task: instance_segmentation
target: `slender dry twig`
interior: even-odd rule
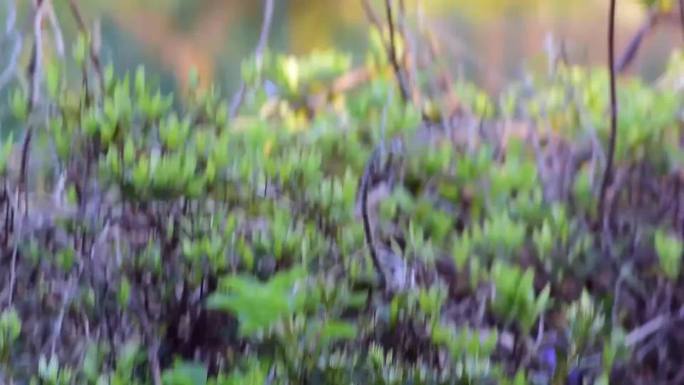
[[[405,69],[404,75],[410,96],[414,104],[420,105],[420,91],[418,87],[416,87],[415,79],[417,78],[416,67],[417,59],[415,50],[417,45],[413,38],[413,36],[409,34],[409,30],[406,24],[406,6],[404,0],[399,0],[398,15],[398,30],[404,40],[405,49],[403,56],[400,60]]]
[[[402,71],[397,54],[395,40],[395,31],[391,0],[385,0],[385,8],[389,31],[389,59],[394,71],[400,90],[402,100],[405,104],[411,98]]]
[[[625,338],[625,344],[627,347],[631,347],[635,345],[644,340],[664,327],[669,324],[671,320],[669,316],[661,314],[654,318],[627,334]]]
[[[40,88],[42,77],[43,47],[42,23],[46,13],[48,0],[40,0],[36,7],[33,25],[34,38],[33,55],[30,71],[31,84],[29,104],[29,111],[31,111],[38,103],[40,99]]]
[[[51,0],[47,2],[47,8],[46,10],[48,18],[50,22],[54,37],[55,43],[55,48],[57,53],[60,58],[63,58],[65,54],[65,48],[62,31],[60,26]]]
[[[13,303],[15,286],[16,284],[16,267],[18,255],[18,251],[19,243],[22,237],[23,227],[25,219],[23,216],[19,216],[18,212],[19,212],[18,204],[19,202],[19,192],[18,189],[15,193],[13,212],[15,212],[15,216],[19,221],[17,228],[17,232],[15,236],[15,240],[13,248],[10,267],[9,288],[8,302],[8,306],[11,306]]]
[[[94,69],[96,75],[98,79],[98,83],[102,94],[105,94],[105,86],[103,72],[101,62],[97,52],[94,40],[91,37],[89,44],[89,57]],[[86,36],[88,33],[88,29],[76,0],[70,0],[69,3],[71,12],[77,23],[80,32]]]
[[[152,373],[153,383],[155,385],[162,385],[161,371],[158,356],[159,347],[159,343],[155,340],[152,344],[148,351],[148,358],[150,369]]]
[[[9,59],[5,68],[0,74],[0,89],[4,87],[12,78],[15,73],[19,55],[21,50],[22,42],[21,35],[15,30],[16,18],[16,5],[14,0],[7,0],[7,13],[5,33],[4,37],[9,40],[13,40],[13,46],[9,55]]]
[[[351,70],[341,75],[333,81],[329,88],[308,97],[307,106],[311,111],[315,111],[324,105],[332,95],[348,92],[367,83],[371,79],[372,75],[371,71],[364,67],[360,67]]]
[[[43,54],[42,33],[42,23],[45,16],[47,0],[37,0],[36,5],[33,28],[34,30],[34,41],[31,60],[29,64],[29,71],[30,85],[28,105],[28,120],[33,110],[40,100],[40,88],[42,76],[42,58]],[[32,124],[28,123],[22,146],[19,179],[18,188],[25,190],[26,182],[26,171],[30,154],[30,147],[33,130]],[[28,206],[27,191],[24,191],[24,215],[28,215]]]
[[[610,78],[610,131],[608,155],[607,163],[604,173],[599,197],[598,206],[599,225],[603,227],[603,215],[606,192],[611,181],[612,172],[617,133],[617,104],[616,85],[614,59],[614,48],[615,14],[616,0],[610,0],[608,35],[608,66]]]
[[[684,36],[684,0],[679,0],[679,12],[680,22],[683,38]]]
[[[375,268],[379,277],[379,285],[381,288],[385,288],[386,281],[376,248],[372,232],[369,215],[369,207],[368,200],[369,190],[373,169],[373,165],[377,162],[380,155],[379,148],[376,148],[368,162],[361,181],[360,191],[361,195],[361,207],[364,231],[366,242],[368,248]]]
[[[6,25],[5,36],[9,36],[14,29],[16,21],[16,16],[17,14],[16,9],[16,5],[15,0],[7,0],[6,2],[7,8]]]
[[[255,51],[255,58],[257,66],[261,66],[264,52],[267,46],[273,18],[274,6],[274,0],[264,0],[264,8],[262,25],[258,42]],[[238,90],[233,97],[230,107],[229,114],[231,118],[234,118],[237,114],[243,101],[247,86],[244,81],[242,81]]]
[[[621,73],[626,70],[635,58],[638,51],[644,39],[654,28],[658,22],[659,18],[657,12],[649,12],[647,19],[631,39],[626,48],[620,57],[616,65],[615,70]]]
[[[62,327],[66,310],[73,296],[75,287],[75,280],[72,276],[69,281],[66,288],[63,290],[62,297],[62,303],[59,314],[55,321],[53,328],[53,333],[51,339],[51,346],[50,350],[51,352],[50,356],[54,356],[55,354],[57,343],[62,330]]]
[[[15,37],[13,46],[9,56],[9,60],[5,69],[0,74],[0,89],[2,89],[12,78],[15,74],[16,69],[20,52],[21,52],[21,38],[17,32],[17,36]]]
[[[369,0],[362,0],[361,3],[367,18],[368,18],[370,23],[375,26],[378,30],[380,33],[382,30],[382,23],[379,17],[369,2]]]

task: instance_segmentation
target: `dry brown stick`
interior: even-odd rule
[[[374,164],[379,161],[380,154],[379,152],[379,148],[376,148],[369,159],[361,181],[360,191],[361,197],[361,207],[364,231],[366,243],[368,248],[376,271],[379,279],[379,285],[381,289],[385,289],[386,285],[386,280],[383,269],[378,256],[370,222],[368,198],[371,179],[374,169]]]
[[[405,103],[410,100],[410,96],[401,67],[398,60],[395,41],[395,31],[391,0],[385,0],[385,6],[386,14],[389,30],[389,59],[395,74],[400,90],[402,101]]]
[[[627,347],[631,347],[637,344],[676,320],[680,320],[684,319],[684,307],[682,307],[673,315],[661,314],[633,330],[625,336],[625,344]]]
[[[679,17],[680,25],[682,32],[683,38],[684,36],[684,0],[679,0]]]
[[[398,59],[396,54],[394,22],[392,13],[391,0],[386,0],[385,3],[389,29],[390,41],[388,45],[383,38],[383,45],[396,78],[399,87],[403,102],[406,103],[409,99],[409,95],[408,88],[405,82]],[[382,34],[383,30],[383,26],[380,19],[369,2],[369,0],[362,0],[361,4],[370,23]]]
[[[368,82],[371,78],[372,74],[366,67],[360,67],[351,70],[343,74],[334,80],[329,88],[325,90],[312,95],[308,97],[307,107],[311,110],[314,111],[321,107],[328,99],[332,95],[350,91]]]
[[[362,0],[361,3],[367,18],[368,18],[370,23],[375,26],[378,30],[378,32],[382,33],[382,23],[379,17],[369,2],[369,0]]]
[[[55,356],[56,349],[58,340],[60,336],[62,331],[63,323],[66,311],[70,303],[77,285],[75,283],[76,279],[72,275],[69,279],[67,283],[67,287],[62,290],[62,304],[60,310],[56,319],[53,325],[53,330],[51,338],[51,342],[50,347],[51,357]]]
[[[40,97],[40,88],[42,77],[43,47],[42,23],[47,9],[46,5],[49,0],[38,0],[35,10],[33,23],[34,43],[33,47],[32,58],[29,69],[30,85],[29,94],[30,92],[28,111],[32,111],[39,101]]]
[[[657,12],[649,12],[647,19],[635,34],[629,42],[617,63],[615,70],[621,73],[626,70],[635,58],[638,51],[644,39],[654,28],[658,22],[659,18]]]
[[[597,215],[599,219],[599,226],[603,227],[605,198],[607,190],[611,182],[613,167],[617,133],[617,111],[616,78],[614,59],[614,46],[615,40],[614,36],[615,28],[615,14],[616,0],[610,0],[608,35],[608,66],[610,78],[610,132],[608,154],[607,162],[603,177],[599,198]]]
[[[152,373],[153,381],[153,385],[162,385],[161,371],[158,357],[157,357],[159,349],[159,343],[154,341],[148,351],[148,360],[150,365],[150,369]]]
[[[264,8],[262,24],[259,39],[255,51],[255,60],[260,67],[264,52],[267,46],[273,18],[274,6],[274,0],[264,0]],[[243,80],[237,92],[234,96],[231,103],[229,111],[229,115],[231,118],[235,118],[243,101],[247,86]]]
[[[63,58],[65,54],[65,48],[62,32],[56,15],[52,1],[51,0],[47,2],[47,16],[50,22],[52,29],[54,37],[56,50],[59,57]]]
[[[15,72],[17,66],[19,55],[21,51],[22,41],[20,33],[15,31],[16,15],[16,3],[12,0],[7,0],[7,8],[6,25],[4,37],[8,39],[12,39],[14,42],[6,68],[0,73],[0,89],[4,87],[12,78]]]
[[[37,0],[36,5],[33,23],[34,41],[31,59],[29,65],[29,91],[27,120],[30,120],[31,113],[40,100],[40,88],[42,76],[43,44],[42,37],[42,25],[46,10],[46,5],[49,0]],[[18,187],[25,190],[26,182],[26,171],[29,159],[30,146],[33,132],[33,126],[28,122],[25,136],[22,145],[20,169]],[[24,190],[24,202],[25,216],[28,212],[28,207],[27,192]]]
[[[679,18],[672,12],[665,13],[656,11],[650,11],[647,18],[631,39],[616,64],[616,71],[621,73],[625,71],[634,60],[645,38],[654,31],[657,26],[663,23],[677,23],[681,25],[683,33],[684,35],[684,7],[680,6]],[[684,0],[679,0],[681,5],[684,1]]]

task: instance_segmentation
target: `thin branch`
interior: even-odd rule
[[[393,0],[385,0],[385,7],[389,30],[389,59],[395,73],[395,75],[399,84],[402,100],[405,104],[409,99],[409,92],[403,76],[397,55],[395,43],[395,31],[392,8],[391,1]]]
[[[105,93],[105,85],[101,62],[95,47],[94,39],[91,38],[89,44],[89,58],[94,68],[102,95]],[[77,0],[70,0],[69,3],[72,14],[77,23],[80,32],[85,35],[88,35],[88,30],[77,2]]]
[[[60,58],[63,58],[65,54],[65,47],[62,33],[54,8],[52,1],[50,0],[47,6],[47,15],[51,25],[54,36],[55,42],[55,46],[57,53]]]
[[[669,325],[674,321],[678,321],[684,319],[684,305],[674,315],[661,314],[633,330],[625,336],[625,344],[627,347],[631,347],[646,339],[653,334],[661,330],[665,327]]]
[[[382,30],[382,23],[379,17],[369,2],[369,0],[362,0],[361,3],[364,10],[364,12],[369,20],[369,22],[377,28],[380,33]]]
[[[29,73],[30,85],[28,105],[28,118],[38,103],[40,98],[40,89],[42,74],[42,58],[43,54],[42,37],[42,23],[45,16],[47,0],[37,0],[36,5],[33,28],[34,36],[34,41],[31,60],[29,66]],[[22,146],[19,180],[18,187],[25,190],[26,182],[26,171],[30,154],[30,147],[33,130],[32,124],[28,123]],[[27,191],[24,191],[24,215],[28,215],[28,204]]]
[[[158,356],[159,346],[159,342],[156,341],[152,343],[152,346],[148,350],[148,361],[149,363],[154,385],[162,385],[161,371]]]
[[[680,22],[683,38],[684,36],[684,0],[679,0],[679,12]]]
[[[418,60],[417,56],[418,48],[418,44],[416,36],[412,34],[406,24],[406,9],[405,0],[399,0],[398,26],[400,33],[403,37],[405,44],[404,54],[402,60],[405,70],[405,79],[411,99],[415,105],[421,105],[421,92],[420,88],[417,84],[416,80],[418,76],[417,72]]]
[[[348,92],[368,82],[372,76],[371,72],[365,67],[361,67],[350,70],[346,73],[341,75],[333,81],[329,88],[308,97],[307,105],[310,110],[314,111],[318,109],[333,95]]]
[[[270,30],[272,25],[273,14],[274,10],[274,0],[265,0],[264,5],[264,10],[262,26],[257,46],[255,52],[255,56],[257,57],[257,61],[260,61],[267,46],[270,34]]]
[[[17,11],[16,13],[16,5],[15,0],[7,0],[7,8],[6,25],[5,36],[9,36],[15,27]]]
[[[264,8],[262,25],[258,42],[255,51],[255,58],[257,66],[261,66],[264,52],[267,46],[273,19],[274,5],[274,0],[264,0]],[[242,81],[238,90],[234,96],[231,103],[229,112],[230,118],[235,118],[243,101],[247,86],[244,81]]]
[[[624,72],[636,57],[636,55],[644,39],[654,28],[658,22],[659,18],[657,12],[650,12],[647,19],[631,39],[616,65],[615,70],[620,73]]]
[[[16,282],[16,267],[18,255],[18,251],[19,243],[23,235],[23,227],[25,219],[23,216],[19,216],[19,191],[15,191],[14,206],[13,210],[16,219],[17,217],[19,221],[17,228],[17,232],[15,236],[15,241],[13,247],[10,269],[9,285],[9,289],[8,306],[12,306],[14,297],[14,293]]]
[[[373,153],[368,161],[366,168],[362,177],[360,189],[361,199],[361,207],[364,231],[366,242],[368,248],[375,268],[379,278],[379,286],[384,289],[386,285],[386,279],[378,255],[373,237],[371,225],[370,223],[368,198],[371,179],[374,167],[373,166],[378,160],[380,156],[379,146]]]
[[[0,89],[2,89],[12,78],[15,74],[19,56],[20,52],[21,52],[22,42],[21,36],[17,33],[14,40],[14,44],[11,52],[9,56],[9,60],[5,69],[0,74]]]
[[[41,0],[37,6],[33,26],[34,37],[33,58],[30,70],[31,84],[29,106],[29,112],[38,104],[40,97],[40,88],[42,76],[43,46],[42,24],[47,8],[47,0]]]
[[[56,348],[59,337],[61,334],[64,318],[66,310],[72,299],[75,286],[74,279],[70,277],[67,287],[63,291],[62,306],[53,326],[53,333],[51,339],[51,356],[55,356]]]
[[[610,0],[608,35],[608,66],[610,77],[610,135],[609,142],[608,157],[600,192],[598,206],[599,226],[603,226],[603,215],[606,192],[611,181],[617,133],[617,104],[616,85],[614,59],[614,48],[615,16],[616,0]]]

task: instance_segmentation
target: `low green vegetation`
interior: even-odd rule
[[[244,63],[243,74],[247,91],[238,116],[230,117],[229,102],[216,88],[199,89],[195,73],[182,97],[161,93],[143,68],[123,74],[108,65],[99,72],[90,60],[87,38],[78,38],[69,61],[47,65],[41,103],[30,105],[30,91],[17,85],[6,105],[32,136],[26,151],[10,137],[2,146],[1,238],[0,382],[20,384],[216,384],[534,384],[629,383],[637,377],[676,382],[683,338],[676,326],[683,314],[682,247],[682,91],[666,80],[658,87],[633,78],[620,79],[616,162],[601,224],[596,211],[608,140],[608,76],[604,70],[561,65],[549,74],[513,84],[497,98],[461,81],[449,85],[459,102],[459,110],[449,110],[438,95],[424,94],[430,109],[401,97],[379,33],[373,32],[366,61],[331,51],[300,57],[271,54]],[[364,71],[367,80],[343,91],[331,85],[353,71]],[[682,78],[684,57],[674,53],[664,79]],[[667,319],[655,331],[641,328],[657,316]],[[418,80],[431,76],[430,69],[419,72]],[[21,157],[29,157],[23,177]]]

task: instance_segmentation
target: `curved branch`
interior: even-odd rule
[[[259,38],[255,51],[255,58],[258,64],[260,63],[267,45],[272,23],[274,8],[274,0],[264,0],[264,7],[263,20]],[[234,96],[230,106],[229,115],[232,119],[236,116],[243,101],[247,86],[244,81],[242,81],[239,89]]]
[[[680,21],[682,32],[683,37],[684,35],[684,0],[679,0],[679,11]]]
[[[389,59],[398,81],[402,100],[405,104],[410,98],[409,91],[405,81],[397,55],[395,43],[395,32],[393,15],[391,3],[391,0],[385,0],[385,7],[389,30]]]
[[[602,181],[598,205],[599,226],[603,226],[605,197],[607,189],[611,181],[617,133],[617,102],[614,57],[614,50],[615,14],[616,0],[610,0],[609,20],[608,31],[608,54],[610,82],[610,133],[608,155],[607,162]]]

